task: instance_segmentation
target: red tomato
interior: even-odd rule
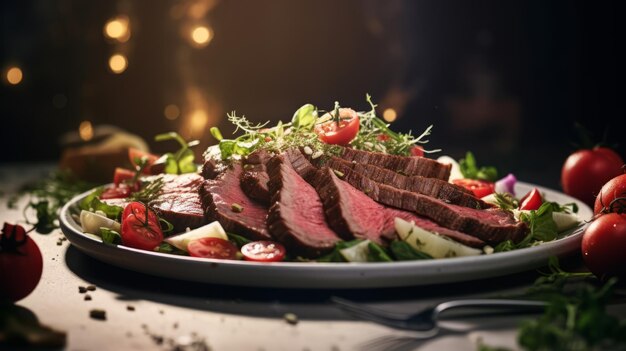
[[[241,249],[243,255],[245,260],[251,261],[266,262],[272,262],[281,261],[284,259],[286,252],[285,248],[279,243],[271,241],[256,241],[245,244]]]
[[[115,170],[113,183],[117,186],[126,181],[133,179],[135,175],[135,171],[117,167]]]
[[[411,156],[415,156],[422,157],[424,156],[424,150],[422,146],[418,145],[415,145],[410,148],[410,152]]]
[[[597,276],[601,278],[612,276],[619,276],[622,280],[626,278],[626,236],[626,215],[622,215],[614,213],[610,213],[601,216],[593,221],[584,233],[581,246],[584,261],[589,270]]]
[[[595,201],[594,212],[597,215],[602,212],[607,212],[626,213],[626,174],[623,174],[612,179],[603,186]],[[617,197],[618,201],[614,201]]]
[[[456,179],[452,181],[454,184],[465,187],[467,189],[471,190],[477,198],[481,198],[488,195],[493,193],[495,190],[495,183],[487,181],[470,179]]]
[[[530,192],[523,197],[520,201],[519,210],[537,210],[541,206],[543,201],[540,193],[537,188],[533,188]]]
[[[136,167],[139,165],[137,161],[145,157],[148,163],[141,173],[146,174],[152,174],[151,169],[152,165],[159,159],[159,156],[134,148],[129,148],[128,153],[129,159],[132,165]]]
[[[623,173],[622,167],[624,162],[619,155],[610,149],[602,147],[595,147],[597,148],[576,151],[568,157],[563,166],[561,174],[561,181],[564,192],[581,200],[589,205],[593,204],[596,196],[604,184],[611,179]]]
[[[36,287],[41,277],[43,265],[42,255],[39,249],[33,240],[27,234],[22,226],[4,223],[0,240],[0,301],[7,299],[11,301],[18,301],[29,295]]]
[[[132,192],[131,188],[124,184],[119,185],[121,186],[117,186],[107,187],[100,196],[100,199],[110,199],[127,198]]]
[[[159,219],[155,211],[141,202],[132,202],[127,204],[122,213],[122,220],[123,220],[130,216],[135,215],[135,216],[139,215],[146,216],[146,212],[148,215],[148,221],[153,222],[159,223]]]
[[[151,220],[151,215],[149,215],[147,221],[145,215],[146,214],[132,213],[127,217],[122,219],[121,233],[122,243],[127,246],[139,249],[151,251],[161,243],[163,239],[163,234],[158,221]]]
[[[378,134],[376,138],[378,141],[385,142],[391,139],[389,135],[385,134]]]
[[[354,110],[347,108],[340,108],[339,111],[340,121],[338,122],[332,119],[326,122],[316,125],[314,129],[320,140],[328,144],[347,145],[355,138],[358,133],[360,125],[358,114]],[[327,113],[327,114],[321,118],[324,118],[331,113]]]
[[[219,238],[209,237],[202,238],[189,242],[187,249],[190,255],[194,257],[224,259],[228,259],[232,260],[235,259],[238,251],[237,247],[232,243],[230,241]]]

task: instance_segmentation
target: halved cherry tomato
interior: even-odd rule
[[[418,145],[415,145],[410,148],[411,157],[412,156],[416,156],[423,157],[424,155],[424,150],[422,146]]]
[[[119,186],[115,186],[107,187],[100,196],[101,199],[114,199],[125,198],[129,197],[132,192],[132,189],[125,184],[120,184]]]
[[[241,249],[243,255],[245,260],[251,261],[266,262],[272,262],[281,261],[284,259],[286,252],[284,246],[279,243],[271,241],[256,241],[245,244]]]
[[[237,247],[232,243],[230,241],[219,238],[211,237],[206,237],[191,241],[187,246],[187,249],[190,255],[194,257],[224,259],[228,259],[232,260],[235,259],[238,251]]]
[[[113,183],[117,186],[124,182],[125,181],[133,179],[135,175],[135,171],[130,170],[118,167],[115,169]]]
[[[359,118],[357,114],[354,110],[347,108],[339,108],[339,121],[332,119],[320,124],[316,125],[314,129],[320,140],[328,144],[347,145],[355,138],[358,133],[360,126]],[[331,114],[329,112],[320,118],[327,118]]]
[[[136,167],[139,165],[137,161],[145,157],[147,162],[147,164],[141,173],[146,174],[152,174],[151,169],[152,165],[159,159],[159,156],[150,153],[134,148],[129,148],[128,153],[129,159],[132,165]]]
[[[139,249],[151,251],[161,243],[163,239],[163,234],[158,221],[151,220],[150,214],[146,220],[145,214],[134,213],[122,219],[121,234],[123,244],[127,246]]]
[[[534,188],[520,200],[520,204],[519,209],[522,210],[537,210],[541,206],[543,201],[540,193],[537,188]]]
[[[145,217],[147,212],[149,221],[159,223],[159,219],[155,211],[148,206],[141,202],[132,202],[127,204],[122,213],[122,220],[123,220],[130,216],[135,215],[142,215]]]
[[[472,191],[477,198],[481,198],[488,195],[493,193],[495,190],[495,183],[481,180],[467,179],[457,179],[453,180],[454,184],[465,187],[467,189]]]

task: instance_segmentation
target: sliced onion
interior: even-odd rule
[[[495,182],[495,192],[498,193],[509,193],[515,197],[515,193],[514,188],[517,181],[516,177],[511,173],[510,172],[507,176]]]

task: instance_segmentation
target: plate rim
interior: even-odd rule
[[[244,261],[227,261],[215,259],[198,258],[136,249],[121,245],[106,244],[87,235],[78,230],[78,226],[71,214],[71,208],[96,188],[75,196],[63,206],[59,218],[61,229],[70,242],[84,253],[99,260],[124,268],[152,275],[185,280],[243,286],[293,288],[369,288],[423,285],[474,280],[476,276],[468,277],[469,273],[478,274],[479,278],[487,278],[519,272],[545,265],[547,257],[564,255],[579,247],[589,218],[580,218],[583,224],[569,231],[561,238],[532,247],[494,254],[429,260],[357,263],[353,262],[341,263],[311,262],[276,262],[268,263]],[[575,202],[579,207],[579,213],[592,214],[591,208],[577,199],[558,191],[530,183],[518,182],[515,189],[537,187],[541,192],[564,197],[570,202]],[[176,261],[182,267],[196,268],[209,267],[210,275],[201,271],[196,274],[181,271],[176,274],[176,269],[163,272],[152,268],[144,263],[156,263],[159,268]],[[261,276],[248,280],[236,275],[254,273]],[[289,282],[272,276],[276,274],[288,276],[297,281]],[[430,278],[425,281],[403,278],[420,278]],[[388,273],[395,276],[387,280]],[[307,277],[298,278],[303,272]],[[315,277],[319,274],[326,275],[321,277]]]

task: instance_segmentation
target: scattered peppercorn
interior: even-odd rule
[[[296,325],[298,322],[299,321],[297,315],[293,313],[285,313],[283,317],[286,322],[292,325]]]
[[[92,319],[101,320],[106,320],[106,311],[101,309],[94,309],[90,310],[90,316]]]
[[[89,285],[85,288],[90,291],[94,291],[96,290],[96,286],[92,285]]]
[[[85,287],[81,286],[77,287],[79,288],[79,293],[81,293],[82,294],[87,292],[87,289]]]
[[[127,305],[126,309],[129,311],[135,311],[135,307],[131,305]]]
[[[86,294],[84,297],[85,302],[86,301],[88,301],[92,300],[92,297],[90,295]]]

